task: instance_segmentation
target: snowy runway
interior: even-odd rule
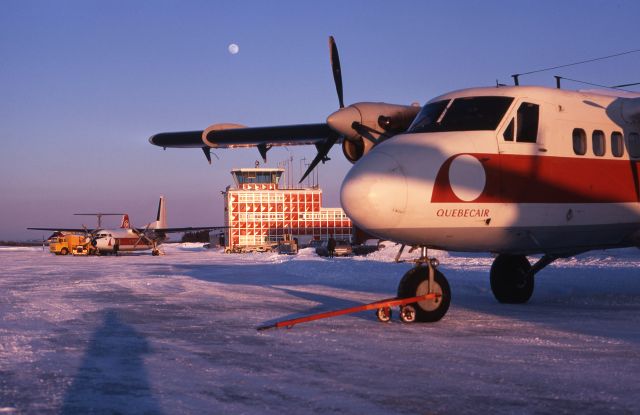
[[[441,270],[449,279],[453,297],[450,311],[440,323],[403,325],[396,318],[389,324],[378,323],[372,311],[320,321],[285,329],[256,332],[255,327],[265,322],[369,302],[394,295],[398,281],[411,264],[394,264],[392,249],[364,258],[320,259],[307,250],[294,257],[265,254],[226,255],[218,252],[169,244],[166,256],[135,255],[115,257],[56,257],[33,248],[0,250],[0,413],[246,413],[250,414],[335,413],[347,414],[436,413],[640,413],[640,249],[598,252],[553,264],[537,275],[535,295],[527,305],[500,305],[493,299],[488,282],[491,257],[441,254]]]

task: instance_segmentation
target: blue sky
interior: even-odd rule
[[[259,157],[257,150],[220,150],[210,167],[199,150],[160,149],[149,144],[148,137],[157,132],[202,129],[216,122],[234,122],[251,126],[322,122],[338,106],[329,63],[327,37],[334,34],[340,51],[346,103],[375,100],[396,103],[422,102],[453,89],[510,82],[511,74],[640,48],[637,31],[640,1],[333,1],[313,2],[289,1],[58,1],[3,0],[0,9],[0,240],[40,238],[40,233],[24,230],[28,226],[93,226],[92,220],[71,216],[78,211],[127,211],[136,226],[152,221],[159,194],[166,195],[170,226],[214,225],[223,223],[221,190],[231,183],[231,167],[251,167]],[[603,84],[640,83],[640,53],[523,78],[521,83],[554,86],[553,74]],[[319,175],[327,206],[338,206],[340,182],[350,167],[337,147],[331,153],[332,161],[320,168]],[[270,150],[268,167],[290,157],[312,160],[313,148],[291,148]],[[240,45],[240,53],[232,56],[226,49],[231,42]]]

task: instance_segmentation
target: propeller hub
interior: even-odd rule
[[[357,108],[350,106],[338,110],[331,114],[327,118],[327,125],[332,129],[347,139],[354,139],[359,136],[358,132],[352,128],[353,122],[362,123],[362,117],[360,112]]]

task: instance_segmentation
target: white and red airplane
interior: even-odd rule
[[[275,127],[246,128],[233,124],[216,124],[202,131],[157,134],[150,138],[150,143],[163,147],[202,147],[207,155],[209,148],[256,146],[262,155],[273,145],[316,144],[318,155],[305,175],[326,157],[333,143],[341,143],[346,158],[355,163],[342,183],[341,200],[344,210],[358,227],[378,237],[422,248],[422,259],[418,266],[407,272],[399,283],[398,296],[406,298],[432,293],[437,295],[411,304],[400,312],[405,321],[437,321],[447,313],[451,296],[448,282],[427,256],[427,247],[455,251],[488,252],[497,254],[490,272],[491,288],[497,300],[503,303],[524,303],[531,297],[534,287],[534,275],[554,260],[595,249],[640,246],[640,94],[597,91],[571,91],[541,87],[514,86],[464,89],[436,97],[421,107],[365,102],[343,107],[340,64],[335,43],[330,37],[331,61],[341,108],[327,118],[326,123]],[[532,266],[526,255],[543,254]]]
[[[86,233],[94,249],[96,254],[116,254],[120,252],[125,252],[151,250],[153,256],[157,256],[160,252],[158,248],[167,238],[167,233],[176,233],[206,230],[213,230],[225,228],[224,226],[171,228],[167,227],[165,199],[162,195],[159,201],[156,221],[152,222],[141,228],[132,227],[127,214],[122,214],[122,220],[119,228],[103,228],[99,225],[96,229],[82,228],[27,228],[31,230],[44,230],[62,232]],[[103,216],[116,214],[83,214],[78,215],[96,215],[99,219]]]

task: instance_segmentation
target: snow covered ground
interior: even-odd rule
[[[193,245],[167,245],[165,256],[133,255],[114,257],[56,257],[38,248],[0,248],[0,414],[207,413],[251,414],[534,413],[640,413],[640,249],[631,249],[592,253],[555,263],[537,275],[535,295],[527,305],[501,305],[492,298],[488,279],[491,257],[437,253],[453,292],[452,306],[444,320],[434,324],[379,323],[371,311],[308,323],[292,328],[257,332],[254,327],[274,320],[354,305],[395,295],[397,283],[410,264],[392,262],[396,247],[364,257],[324,259],[305,249],[297,257],[272,254],[227,255]]]

